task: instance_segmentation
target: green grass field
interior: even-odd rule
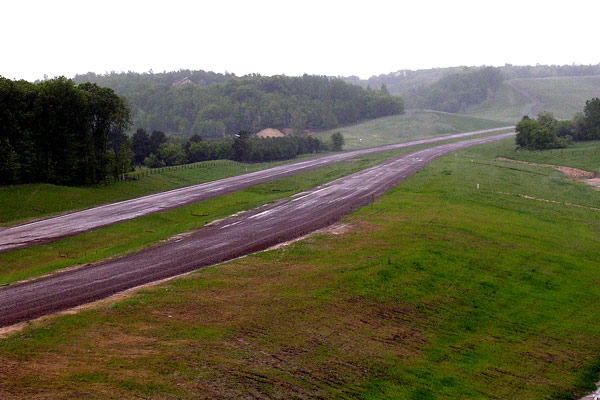
[[[108,302],[80,313],[38,321],[19,333],[0,340],[0,398],[292,398],[447,399],[452,398],[539,399],[574,398],[594,388],[600,369],[600,266],[600,212],[587,207],[600,207],[600,194],[582,183],[570,181],[555,169],[495,162],[496,156],[513,154],[514,143],[510,140],[464,150],[437,160],[373,203],[346,218],[347,232],[341,235],[320,234],[282,248],[249,256],[140,291],[125,300]],[[564,153],[557,164],[567,165],[588,154]],[[560,203],[550,203],[519,197],[523,194]],[[521,152],[519,156],[537,161],[538,154]],[[570,202],[584,207],[567,206],[559,202]]]
[[[565,166],[582,169],[588,171],[594,172],[600,176],[600,141],[592,141],[590,142],[576,142],[574,145],[564,149],[560,149],[541,151],[530,151],[526,150],[518,151],[511,151],[505,152],[502,156],[507,158],[542,164],[551,164],[561,166]]]
[[[567,77],[545,78],[519,79],[512,81],[518,86],[524,89],[543,103],[541,110],[550,111],[559,119],[570,119],[577,112],[582,112],[586,101],[594,97],[600,97],[600,76],[589,76],[585,77]],[[503,84],[501,88],[483,103],[467,110],[465,114],[482,118],[503,121],[519,121],[523,115],[530,115],[533,105],[528,99],[511,88],[507,84]]]
[[[380,118],[358,124],[319,133],[318,136],[324,140],[328,139],[333,132],[341,132],[344,136],[346,144],[344,148],[350,150],[379,146],[383,145],[433,137],[448,134],[466,132],[506,126],[510,124],[453,114],[438,112],[418,111],[414,113]]]

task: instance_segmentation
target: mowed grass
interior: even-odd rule
[[[376,201],[344,219],[350,230],[342,235],[316,235],[283,248],[256,254],[137,292],[128,299],[36,323],[17,334],[0,341],[0,398],[304,398],[435,399],[464,398],[533,399],[574,398],[594,388],[600,369],[600,259],[600,211],[536,201],[505,193],[521,194],[599,207],[600,196],[582,183],[570,181],[553,169],[521,165],[516,169],[494,160],[514,147],[512,140],[471,148],[437,160]]]
[[[35,184],[4,186],[0,188],[0,226],[8,225],[27,220],[124,200],[187,186],[229,177],[272,167],[285,162],[248,164],[234,162],[226,160],[219,160],[199,163],[197,168],[189,169],[182,169],[159,172],[135,181],[123,181],[103,185],[83,187],[74,187],[45,184]]]
[[[402,115],[379,118],[358,124],[319,133],[319,137],[324,140],[328,140],[332,133],[340,131],[345,137],[345,149],[351,150],[379,146],[383,145],[433,137],[448,134],[467,132],[506,126],[512,124],[470,117],[456,114],[428,111],[417,111]]]

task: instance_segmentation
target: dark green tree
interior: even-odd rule
[[[586,102],[584,109],[585,124],[584,127],[583,140],[596,140],[600,139],[600,98],[594,98]]]
[[[151,152],[151,144],[150,137],[144,129],[140,128],[132,135],[132,150],[134,154],[134,160],[137,165],[141,165],[145,158],[149,156]]]
[[[344,144],[345,144],[345,140],[343,136],[340,132],[336,132],[331,135],[331,147],[333,151],[341,151]]]
[[[167,142],[167,138],[164,132],[157,130],[155,130],[151,133],[150,138],[150,153],[157,154],[158,154],[158,150],[159,148],[162,144]]]

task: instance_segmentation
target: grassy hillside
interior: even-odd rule
[[[600,76],[590,76],[588,77],[550,78],[532,79],[525,79],[517,81],[518,85],[540,99],[543,105],[542,109],[553,112],[557,118],[564,119],[570,119],[574,113],[583,111],[585,105],[585,101],[595,97],[600,97]]]
[[[246,398],[289,398],[438,399],[461,398],[537,399],[573,398],[593,388],[600,369],[600,317],[596,311],[600,306],[599,211],[524,198],[517,194],[600,208],[600,195],[581,183],[572,182],[553,169],[495,162],[497,155],[512,156],[514,144],[509,140],[458,152],[439,159],[366,208],[345,219],[347,233],[340,235],[318,235],[286,247],[243,258],[141,291],[126,300],[109,303],[71,315],[41,321],[0,342],[0,398]]]
[[[530,115],[534,105],[524,96],[516,91],[504,82],[497,91],[491,94],[488,100],[479,105],[469,108],[466,112],[467,115],[494,120],[506,121],[510,121],[514,124],[520,120],[523,115]]]
[[[505,126],[508,124],[504,123],[459,115],[440,112],[424,111],[413,112],[402,115],[380,118],[349,126],[319,133],[319,137],[325,140],[334,132],[340,131],[344,136],[346,141],[345,149],[359,149],[432,137],[447,134],[465,132]]]
[[[561,77],[526,79],[518,79],[510,82],[531,94],[542,103],[541,110],[553,112],[558,119],[570,119],[574,113],[582,111],[586,101],[594,97],[600,97],[600,76],[585,76],[583,77]],[[506,121],[519,121],[523,115],[530,115],[534,104],[524,96],[513,89],[505,82],[500,89],[482,104],[469,109],[465,114],[485,118]]]

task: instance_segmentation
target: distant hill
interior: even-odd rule
[[[403,95],[410,91],[423,86],[431,85],[447,75],[463,72],[476,71],[486,66],[459,66],[455,67],[438,68],[415,70],[400,70],[386,74],[374,75],[367,79],[361,79],[355,76],[346,77],[342,77],[346,82],[366,87],[370,87],[374,89],[379,89],[382,85],[386,86],[388,91],[393,94]],[[585,76],[600,75],[600,64],[594,65],[552,65],[518,66],[507,64],[505,66],[497,67],[505,80],[532,78],[562,77]]]
[[[326,129],[384,116],[400,114],[404,111],[403,99],[391,95],[385,90],[372,90],[349,84],[338,78],[306,75],[299,77],[248,75],[240,78],[232,74],[219,74],[211,72],[182,70],[174,72],[156,74],[150,73],[113,73],[102,75],[92,74],[79,75],[74,78],[76,83],[91,82],[111,88],[118,94],[126,97],[131,105],[133,117],[133,129],[160,130],[172,134],[190,135],[197,134],[205,138],[219,138],[237,133],[241,130],[256,132],[266,128],[290,129],[297,131]]]
[[[347,81],[366,87],[379,88],[382,84],[392,93],[403,95],[407,108],[430,109],[463,114],[513,123],[525,115],[533,116],[542,109],[553,112],[557,118],[563,119],[570,118],[572,114],[582,109],[586,99],[600,96],[600,64],[597,65],[553,65],[486,67],[457,67],[409,71],[403,70],[388,74],[371,77],[367,80],[360,80],[355,77],[343,78]]]

